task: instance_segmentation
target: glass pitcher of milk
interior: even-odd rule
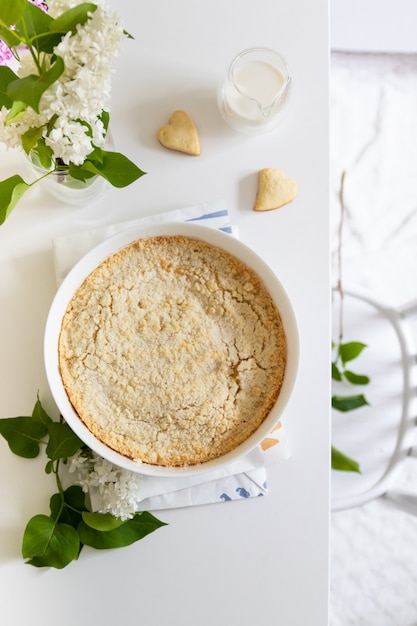
[[[286,63],[280,54],[270,48],[254,48],[243,51],[236,56],[230,65],[225,79],[219,89],[218,96],[218,101],[220,112],[227,123],[236,130],[246,132],[263,132],[271,130],[276,127],[289,101],[291,90],[291,77]]]

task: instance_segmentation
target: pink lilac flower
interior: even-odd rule
[[[12,60],[13,56],[12,52],[11,51],[7,45],[1,40],[0,41],[0,65],[8,65],[11,60]]]
[[[13,54],[7,45],[0,39],[0,65],[8,65],[13,58]],[[48,6],[46,2],[42,0],[27,0],[31,3],[39,8],[45,12],[49,11],[48,10]]]
[[[46,12],[48,11],[48,7],[47,3],[42,0],[29,0],[29,2],[30,2],[41,9]]]

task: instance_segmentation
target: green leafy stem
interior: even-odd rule
[[[352,361],[358,357],[367,346],[363,342],[352,341],[344,343],[333,344],[334,357],[332,363],[332,379],[337,382],[355,385],[368,385],[371,379],[367,376],[362,374],[358,374],[349,369],[347,365]],[[337,395],[332,395],[332,408],[341,412],[348,412],[359,408],[369,404],[364,394],[354,394],[345,396]],[[341,471],[351,471],[360,473],[360,466],[358,462],[344,454],[332,445],[331,454],[331,460],[332,468]]]
[[[28,564],[37,567],[50,567],[61,569],[78,558],[84,545],[97,549],[107,549],[127,546],[139,540],[166,524],[147,512],[138,512],[131,519],[122,520],[108,513],[91,512],[86,505],[86,495],[78,485],[72,485],[64,490],[62,486],[60,474],[60,465],[85,446],[62,419],[55,421],[46,413],[38,397],[31,416],[5,418],[0,420],[0,433],[6,440],[12,452],[21,457],[30,459],[38,457],[41,446],[45,446],[47,461],[44,472],[55,475],[57,490],[51,497],[49,505],[50,515],[39,514],[30,519],[25,529],[22,544],[22,555]]]
[[[343,342],[344,324],[343,320],[344,314],[344,290],[342,284],[342,251],[343,229],[345,212],[344,191],[345,172],[342,171],[340,191],[340,197],[341,215],[339,224],[338,249],[338,276],[337,291],[340,299],[338,341],[332,344],[333,355],[332,362],[332,380],[349,385],[367,385],[370,380],[368,376],[355,373],[346,365],[360,356],[367,344],[357,341]],[[368,404],[366,397],[362,394],[355,394],[346,396],[332,395],[332,408],[338,411],[345,412],[352,411]],[[335,470],[360,473],[360,466],[358,462],[343,453],[332,445],[331,450],[331,467]]]
[[[129,185],[145,173],[125,156],[119,153],[106,151],[96,147],[80,167],[72,164],[67,168],[63,168],[57,165],[31,183],[27,183],[20,175],[16,174],[0,182],[0,225],[3,224],[25,192],[31,187],[56,171],[66,169],[69,175],[81,181],[85,181],[95,175],[99,175],[115,187],[120,188]]]

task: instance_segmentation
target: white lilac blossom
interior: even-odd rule
[[[102,148],[104,144],[106,131],[102,120],[103,111],[109,111],[111,91],[111,78],[124,32],[118,15],[107,8],[103,1],[95,2],[97,9],[89,14],[89,19],[83,24],[78,24],[75,34],[68,32],[54,50],[54,54],[62,58],[65,66],[64,71],[57,81],[43,93],[39,106],[39,113],[28,107],[24,114],[15,121],[6,125],[5,119],[8,112],[4,106],[0,112],[0,141],[10,148],[20,147],[22,135],[30,128],[43,128],[42,135],[46,145],[52,149],[54,158],[66,164],[82,165],[88,155],[94,150],[94,146]],[[80,0],[51,0],[48,4],[50,16],[56,17],[66,10],[80,4]],[[21,63],[17,74],[22,78],[37,73],[37,67],[31,53],[22,54]],[[34,5],[44,8],[45,3],[31,0]],[[47,124],[53,119],[53,127]],[[3,51],[3,58],[8,52]],[[0,64],[2,54],[0,49]]]
[[[80,4],[80,0],[50,0],[47,2],[49,13],[52,17],[57,17],[63,13],[64,11]],[[105,0],[95,0],[94,4],[98,6],[105,4]],[[36,0],[35,1],[36,5],[37,4]]]
[[[141,475],[121,468],[104,459],[95,453],[90,451],[80,450],[70,461],[69,470],[70,474],[76,472],[78,479],[76,483],[81,486],[84,492],[88,493],[94,490],[98,493],[101,503],[100,512],[109,513],[124,521],[133,517],[135,513],[141,481]]]
[[[108,8],[104,0],[88,3],[81,0],[50,0],[46,3],[40,0],[20,0],[15,13],[15,23],[8,27],[4,26],[10,15],[5,2],[0,2],[0,18],[4,40],[11,44],[11,49],[2,46],[0,52],[0,141],[7,148],[23,150],[33,162],[38,178],[28,182],[18,173],[0,181],[0,226],[6,220],[24,193],[56,171],[64,173],[57,178],[57,183],[68,188],[86,190],[99,176],[118,189],[134,182],[145,173],[125,155],[107,148],[106,143],[110,114],[111,80],[122,39],[130,36],[124,30],[118,14]],[[28,29],[28,22],[34,27]]]

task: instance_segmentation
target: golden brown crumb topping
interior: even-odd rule
[[[107,445],[127,457],[156,465],[173,466],[193,465],[219,457],[246,440],[261,424],[277,400],[285,371],[286,355],[285,335],[278,311],[264,285],[251,270],[232,255],[213,245],[183,236],[163,236],[138,240],[109,257],[90,274],[72,298],[64,317],[59,342],[59,361],[62,379],[72,405],[91,432]]]

